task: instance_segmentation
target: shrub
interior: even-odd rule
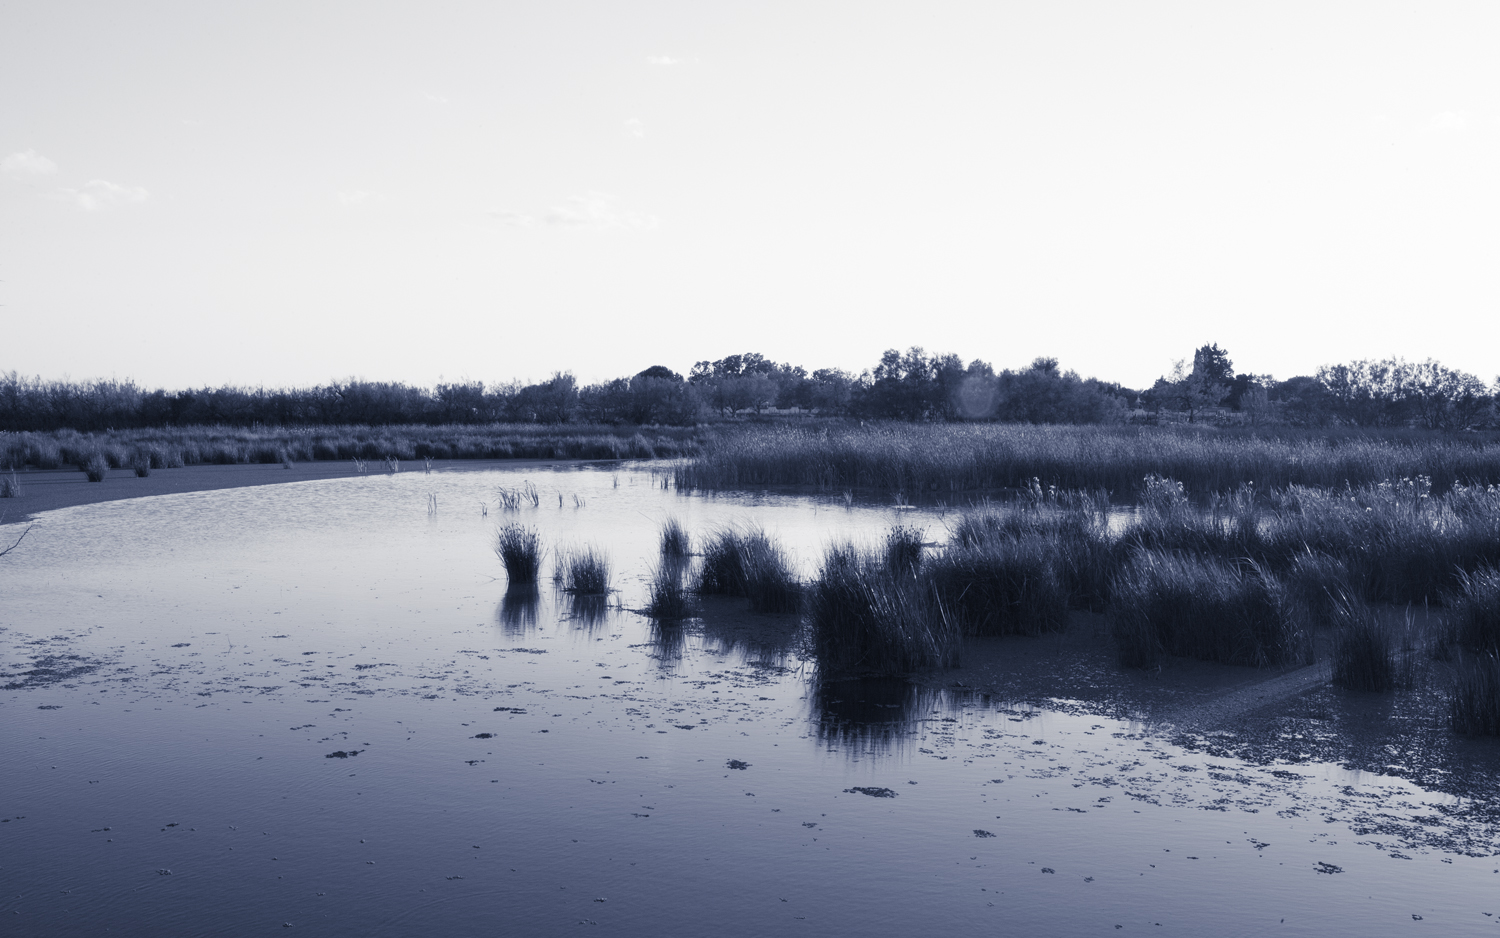
[[[537,581],[541,559],[540,537],[536,529],[516,524],[508,524],[498,529],[495,550],[505,568],[510,584],[533,584]]]
[[[956,663],[960,634],[932,593],[930,586],[914,577],[895,577],[878,561],[860,555],[852,546],[830,548],[808,598],[812,648],[822,670],[828,674],[855,673],[899,674],[925,668],[950,666]]]
[[[1262,568],[1238,569],[1216,559],[1148,550],[1138,552],[1117,575],[1111,594],[1108,625],[1123,666],[1148,667],[1158,664],[1164,655],[1184,656],[1223,663],[1261,666],[1286,663],[1306,656],[1308,647],[1305,634],[1291,614],[1278,583]]]
[[[1449,697],[1449,723],[1456,732],[1467,735],[1500,735],[1500,659],[1493,654],[1487,654],[1461,664]]]

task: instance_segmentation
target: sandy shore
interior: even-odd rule
[[[17,473],[22,493],[16,498],[0,499],[0,526],[31,522],[38,513],[79,505],[134,498],[252,486],[348,477],[358,474],[350,461],[296,463],[290,469],[278,464],[232,465],[202,465],[155,470],[147,477],[138,477],[130,470],[112,470],[102,482],[89,482],[83,472],[76,469],[28,470]],[[476,471],[494,469],[522,469],[599,463],[599,460],[505,460],[433,460],[433,471]],[[423,471],[424,463],[415,460],[402,463],[402,471]],[[367,470],[370,475],[385,471],[382,464],[370,462]]]

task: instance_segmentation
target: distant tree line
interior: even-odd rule
[[[1206,344],[1143,392],[1062,370],[1056,358],[1038,357],[1028,367],[995,371],[988,363],[913,349],[885,351],[877,364],[857,375],[832,367],[811,371],[752,352],[696,362],[686,376],[658,364],[630,376],[581,387],[569,372],[532,384],[466,381],[425,388],[400,383],[351,380],[295,389],[223,387],[174,391],[143,389],[130,380],[51,381],[0,372],[0,431],[98,430],[177,426],[479,425],[492,423],[685,424],[769,414],[812,414],[870,419],[1076,424],[1168,421],[1310,426],[1415,427],[1456,430],[1495,426],[1495,395],[1480,379],[1430,361],[1411,363],[1396,359],[1323,366],[1316,374],[1277,381],[1269,376],[1235,372],[1227,351]]]

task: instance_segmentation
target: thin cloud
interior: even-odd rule
[[[678,59],[670,56],[647,56],[646,61],[650,64],[665,67],[671,67],[683,64],[683,60]]]
[[[1469,119],[1466,112],[1443,111],[1433,116],[1430,121],[1428,126],[1430,130],[1438,132],[1460,132],[1469,128]]]
[[[497,220],[500,224],[510,227],[530,227],[536,220],[531,216],[524,213],[508,210],[498,210],[487,213],[489,217]]]
[[[341,191],[337,193],[337,199],[343,206],[352,207],[377,203],[384,200],[383,195],[365,190],[355,190],[351,191]]]
[[[146,188],[122,186],[102,179],[93,179],[80,189],[61,189],[63,195],[75,204],[86,211],[96,211],[123,206],[143,203],[150,197]]]
[[[636,138],[643,138],[645,135],[644,123],[635,117],[624,121],[624,125],[627,133]]]
[[[551,225],[600,231],[613,230],[646,231],[658,228],[661,221],[655,216],[616,209],[612,196],[601,193],[591,192],[586,194],[571,197],[562,205],[552,207],[547,213],[546,222]]]
[[[22,179],[55,174],[59,168],[54,162],[32,149],[14,153],[0,160],[0,171],[13,178]]]

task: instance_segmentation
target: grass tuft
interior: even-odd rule
[[[668,560],[655,567],[649,589],[649,599],[646,611],[651,618],[659,621],[674,622],[682,619],[688,615],[688,599],[682,583],[682,569],[680,564]]]
[[[0,498],[17,498],[21,496],[21,485],[16,471],[12,469],[7,473],[0,476]]]
[[[1332,682],[1337,686],[1352,690],[1383,692],[1395,688],[1398,683],[1397,662],[1390,633],[1366,604],[1345,594],[1335,596],[1334,610],[1337,622],[1333,655]]]
[[[702,594],[746,597],[746,577],[744,568],[743,533],[735,529],[727,528],[715,532],[704,545],[702,562],[695,583],[695,591]]]
[[[868,673],[894,675],[927,668],[950,666],[957,662],[960,634],[929,586],[913,577],[894,577],[879,560],[861,555],[853,546],[836,546],[827,551],[821,572],[810,588],[808,602],[812,647],[824,674]]]
[[[660,553],[663,558],[679,559],[688,557],[691,552],[691,542],[688,534],[678,519],[669,519],[663,524],[660,535]]]
[[[88,457],[82,466],[83,470],[89,482],[102,482],[108,474],[109,466],[105,456],[101,453],[95,453]]]
[[[599,550],[591,545],[569,552],[561,559],[556,577],[561,582],[563,590],[578,595],[603,595],[609,592],[610,566],[607,557]]]
[[[802,586],[793,572],[783,549],[761,532],[755,532],[740,540],[741,564],[745,580],[745,594],[753,612],[784,614],[798,612],[802,601]]]
[[[886,568],[896,575],[911,575],[916,573],[920,567],[923,559],[924,529],[908,525],[895,525],[888,532],[885,543],[884,558]]]
[[[536,583],[541,563],[541,547],[539,534],[535,528],[530,528],[517,524],[507,524],[497,531],[495,550],[505,568],[509,582],[514,585]]]

